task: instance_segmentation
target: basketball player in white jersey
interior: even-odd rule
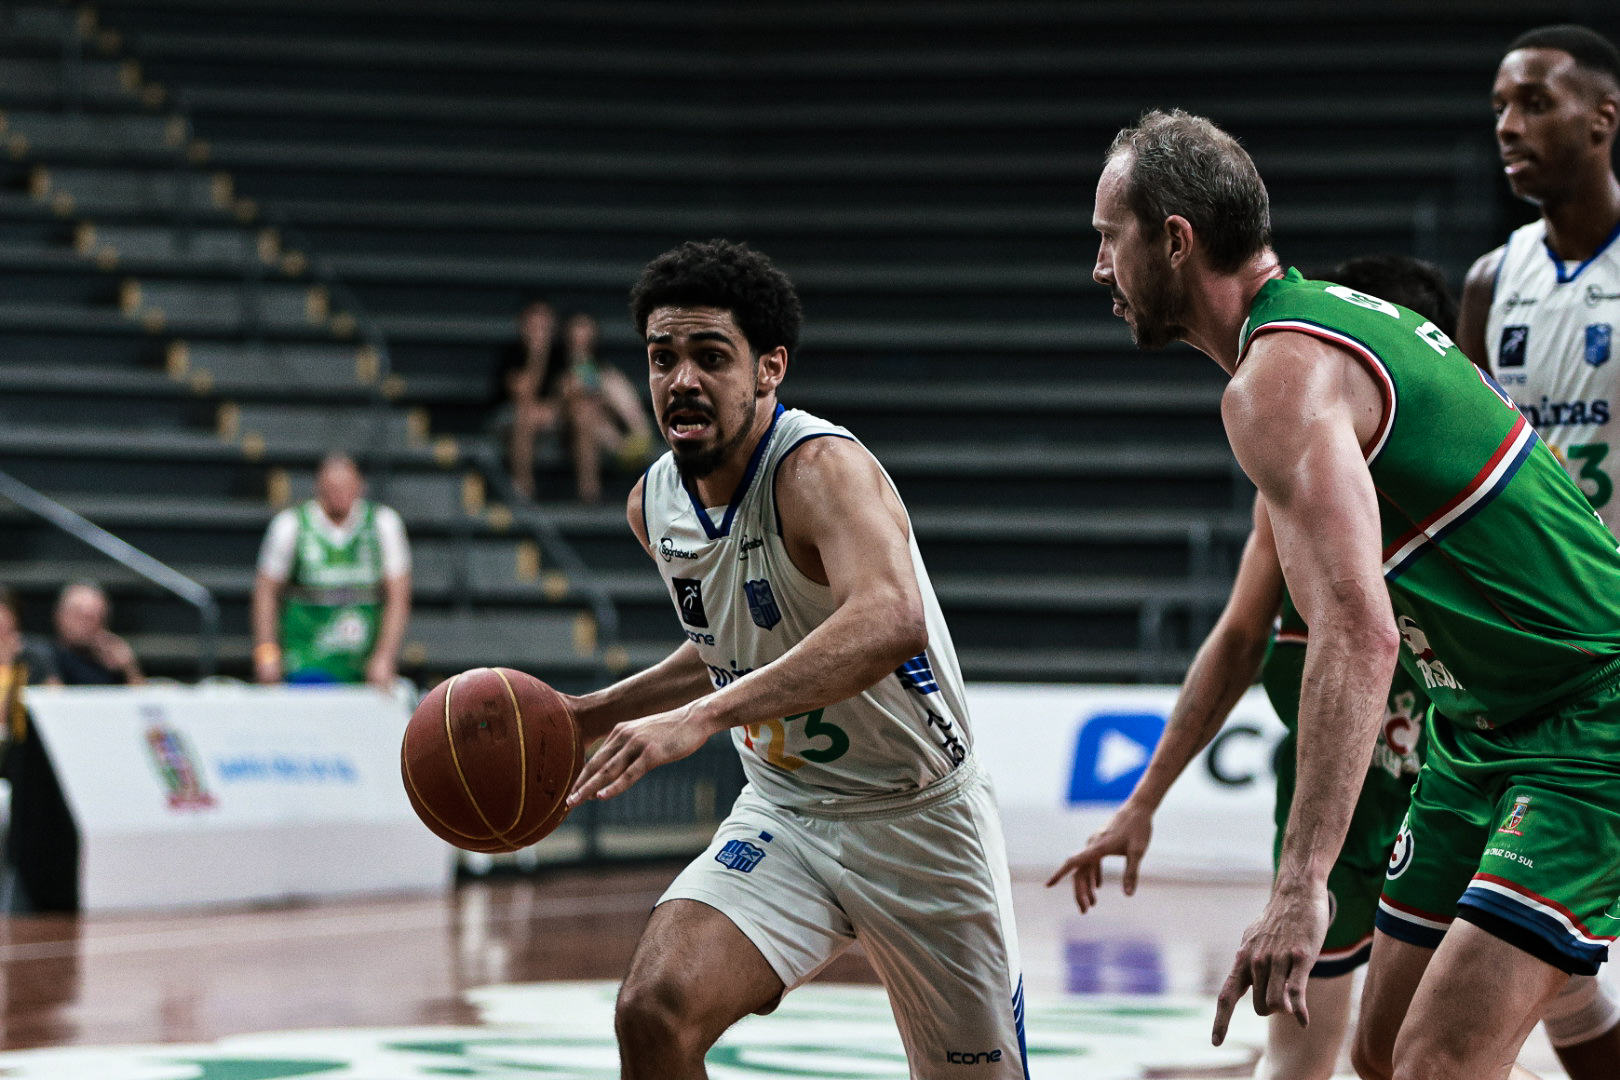
[[[1485,363],[1567,467],[1612,531],[1620,521],[1620,339],[1614,332],[1620,321],[1620,191],[1611,160],[1620,111],[1620,55],[1607,39],[1581,26],[1553,26],[1530,31],[1513,42],[1499,66],[1493,91],[1497,138],[1507,180],[1514,193],[1541,208],[1538,220],[1513,232],[1506,244],[1476,261],[1465,284],[1457,342],[1472,359]]]
[[[664,577],[686,642],[654,668],[571,703],[585,738],[606,737],[570,796],[570,805],[620,794],[650,769],[692,753],[714,733],[729,729],[750,781],[708,848],[680,874],[654,910],[620,992],[616,1018],[624,1077],[675,1080],[704,1076],[704,1053],[728,1027],[750,1012],[765,1012],[858,939],[888,991],[914,1078],[1025,1078],[1022,986],[1001,830],[990,785],[977,765],[957,660],[900,499],[879,463],[849,432],[775,400],[799,337],[800,307],[791,283],[764,256],[742,245],[714,241],[685,244],[649,263],[632,293],[631,308],[647,347],[654,410],[672,450],[651,467],[629,497],[628,522]]]
[[[1465,281],[1457,341],[1469,358],[1484,363],[1559,456],[1612,531],[1620,531],[1620,453],[1620,415],[1610,415],[1620,401],[1620,341],[1613,340],[1620,313],[1620,189],[1613,167],[1613,146],[1620,115],[1620,55],[1611,42],[1587,28],[1563,25],[1532,30],[1513,41],[1499,66],[1492,94],[1497,138],[1507,180],[1514,194],[1540,207],[1539,219],[1515,231],[1504,245],[1477,259]],[[1620,1006],[1598,978],[1572,978],[1542,1017],[1550,1039],[1572,1078],[1620,1076]]]

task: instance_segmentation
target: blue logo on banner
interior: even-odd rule
[[[1068,803],[1119,803],[1127,797],[1144,771],[1165,727],[1166,718],[1158,713],[1103,713],[1091,717],[1079,731],[1068,793]]]
[[[750,873],[767,854],[764,850],[744,840],[735,839],[727,842],[715,857],[716,861],[729,868],[744,873]]]
[[[1503,327],[1499,345],[1498,368],[1517,367],[1525,366],[1529,329],[1528,325],[1509,325]]]
[[[744,588],[753,622],[762,629],[770,630],[781,621],[781,614],[774,598],[770,584],[766,579],[745,581]]]
[[[1585,361],[1590,365],[1599,366],[1608,361],[1611,355],[1612,325],[1607,323],[1588,324],[1585,330]]]

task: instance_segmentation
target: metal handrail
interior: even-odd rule
[[[198,646],[198,679],[204,679],[214,675],[218,649],[220,614],[218,603],[209,589],[151,556],[7,473],[0,470],[0,496],[36,515],[198,609],[199,619]]]

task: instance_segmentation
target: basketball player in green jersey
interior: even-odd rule
[[[1218,732],[1234,705],[1259,675],[1276,712],[1290,731],[1276,748],[1276,821],[1279,842],[1293,795],[1298,704],[1307,630],[1287,596],[1263,501],[1256,500],[1254,530],[1247,541],[1228,603],[1189,669],[1164,734],[1142,779],[1116,815],[1052,876],[1050,886],[1072,872],[1077,903],[1083,912],[1096,903],[1103,858],[1124,855],[1126,895],[1134,894],[1139,866],[1151,839],[1152,817],[1175,780]],[[1303,1029],[1281,1013],[1270,1017],[1267,1052],[1256,1076],[1271,1080],[1327,1080],[1335,1072],[1352,1006],[1353,971],[1368,961],[1378,898],[1389,853],[1418,770],[1422,717],[1428,701],[1414,680],[1398,669],[1346,842],[1327,879],[1334,911],[1321,954],[1311,970],[1308,995],[1312,1024]],[[1327,275],[1338,284],[1412,308],[1447,328],[1454,326],[1456,306],[1438,269],[1410,257],[1390,255],[1347,260]]]
[[[1115,138],[1098,185],[1093,223],[1102,236],[1094,273],[1144,348],[1185,339],[1231,374],[1221,411],[1235,454],[1263,496],[1289,592],[1311,630],[1301,687],[1297,784],[1269,903],[1244,939],[1217,1004],[1214,1040],[1223,1041],[1233,1007],[1252,985],[1256,1010],[1309,1019],[1304,987],[1329,923],[1326,878],[1347,833],[1397,657],[1434,703],[1427,759],[1395,848],[1379,913],[1355,1055],[1363,1077],[1488,1080],[1507,1076],[1523,1040],[1572,973],[1594,973],[1620,925],[1620,732],[1620,553],[1575,486],[1508,398],[1431,322],[1382,300],[1283,270],[1270,246],[1268,196],[1246,152],[1209,121],[1180,112],[1153,112]]]

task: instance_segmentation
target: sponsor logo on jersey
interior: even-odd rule
[[[688,560],[698,558],[697,553],[683,549],[677,547],[670,537],[666,536],[661,539],[659,546],[659,554],[666,563],[676,558]]]
[[[763,537],[751,537],[745,533],[741,538],[738,550],[738,560],[745,562],[749,559],[749,552],[762,546],[764,542]]]
[[[722,688],[751,672],[753,668],[739,668],[734,658],[730,662],[730,670],[710,664],[706,665],[712,682],[716,689]]]
[[[1596,323],[1587,325],[1585,332],[1585,344],[1584,359],[1590,366],[1601,366],[1611,358],[1612,325],[1608,323]]]
[[[671,579],[676,603],[683,621],[690,626],[708,628],[709,624],[704,607],[701,589],[701,581],[697,579],[675,577]]]
[[[954,766],[962,763],[967,755],[967,750],[954,731],[954,723],[930,710],[925,710],[928,726],[937,729],[940,739],[940,746]]]
[[[781,620],[781,614],[768,580],[761,579],[746,581],[743,586],[751,617],[754,623],[761,628],[768,631],[773,629]]]
[[[715,860],[730,869],[743,873],[750,873],[767,854],[764,850],[745,840],[734,839],[727,842],[715,856]]]
[[[1390,853],[1386,878],[1393,881],[1403,875],[1410,866],[1414,855],[1415,843],[1410,827],[1409,814],[1403,820]]]
[[[1397,618],[1397,625],[1402,641],[1417,659],[1417,665],[1429,690],[1440,686],[1466,693],[1465,688],[1437,657],[1420,627],[1409,617],[1402,615]]]
[[[1555,402],[1544,396],[1539,403],[1521,404],[1520,409],[1534,427],[1541,428],[1608,424],[1611,417],[1610,403],[1606,399],[1582,400]]]
[[[1411,691],[1404,691],[1391,697],[1386,707],[1385,721],[1374,749],[1373,764],[1395,778],[1416,775],[1422,765],[1416,750],[1422,733],[1421,716],[1418,712],[1416,695]]]
[[[1523,827],[1531,799],[1529,795],[1520,795],[1515,798],[1514,804],[1503,823],[1496,832],[1501,833],[1506,833],[1518,836],[1523,836]]]
[[[1503,306],[1505,312],[1510,313],[1520,308],[1525,308],[1535,305],[1539,298],[1523,296],[1516,291],[1504,301]]]
[[[1522,367],[1525,363],[1530,328],[1526,325],[1509,325],[1503,327],[1499,345],[1497,366],[1501,368],[1512,367]]]
[[[925,650],[895,670],[896,676],[905,688],[923,695],[938,693],[939,687]]]
[[[1585,296],[1585,302],[1588,307],[1595,307],[1605,302],[1620,300],[1620,292],[1606,293],[1597,285],[1593,284],[1588,287]]]

